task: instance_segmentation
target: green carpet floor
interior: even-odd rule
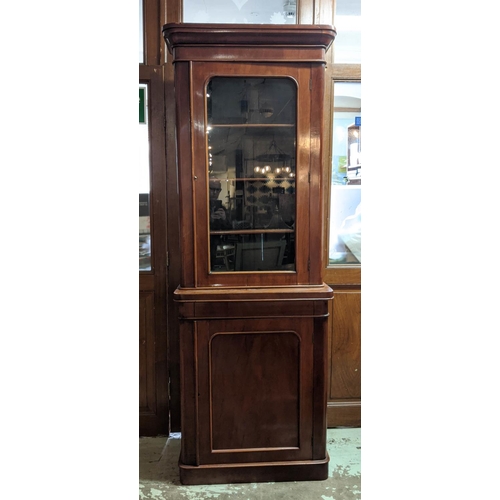
[[[270,499],[295,500],[359,500],[361,496],[361,459],[361,428],[337,428],[327,430],[327,445],[330,458],[328,479],[323,481],[278,482],[274,483],[245,483],[217,485],[189,486],[181,485],[177,466],[180,450],[180,440],[178,435],[167,437],[140,438],[139,445],[139,480],[139,500],[199,500],[203,499],[226,500],[266,500]]]

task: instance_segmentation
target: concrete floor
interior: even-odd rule
[[[184,486],[180,484],[177,465],[180,449],[180,436],[140,438],[139,445],[139,480],[139,500],[199,500],[203,499],[226,500],[266,500],[270,499],[295,500],[359,500],[361,496],[361,471],[360,467],[361,443],[361,428],[337,428],[327,430],[327,445],[330,458],[328,479],[324,481],[261,483],[191,486]]]

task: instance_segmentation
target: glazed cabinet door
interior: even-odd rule
[[[309,218],[311,159],[311,67],[299,68],[281,64],[263,64],[243,65],[196,62],[192,66],[192,97],[193,178],[194,182],[193,209],[198,285],[256,285],[277,284],[290,285],[309,283],[309,249],[311,222]]]

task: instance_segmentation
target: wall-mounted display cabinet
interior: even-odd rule
[[[326,441],[327,371],[327,318],[333,291],[321,280],[324,267],[323,216],[323,107],[325,76],[325,55],[337,34],[330,25],[206,25],[170,23],[162,29],[175,69],[175,86],[180,228],[181,276],[175,295],[180,321],[182,451],[179,464],[181,481],[185,484],[326,479],[328,472]]]

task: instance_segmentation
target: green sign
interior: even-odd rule
[[[139,88],[139,123],[146,123],[146,103],[145,88]]]

